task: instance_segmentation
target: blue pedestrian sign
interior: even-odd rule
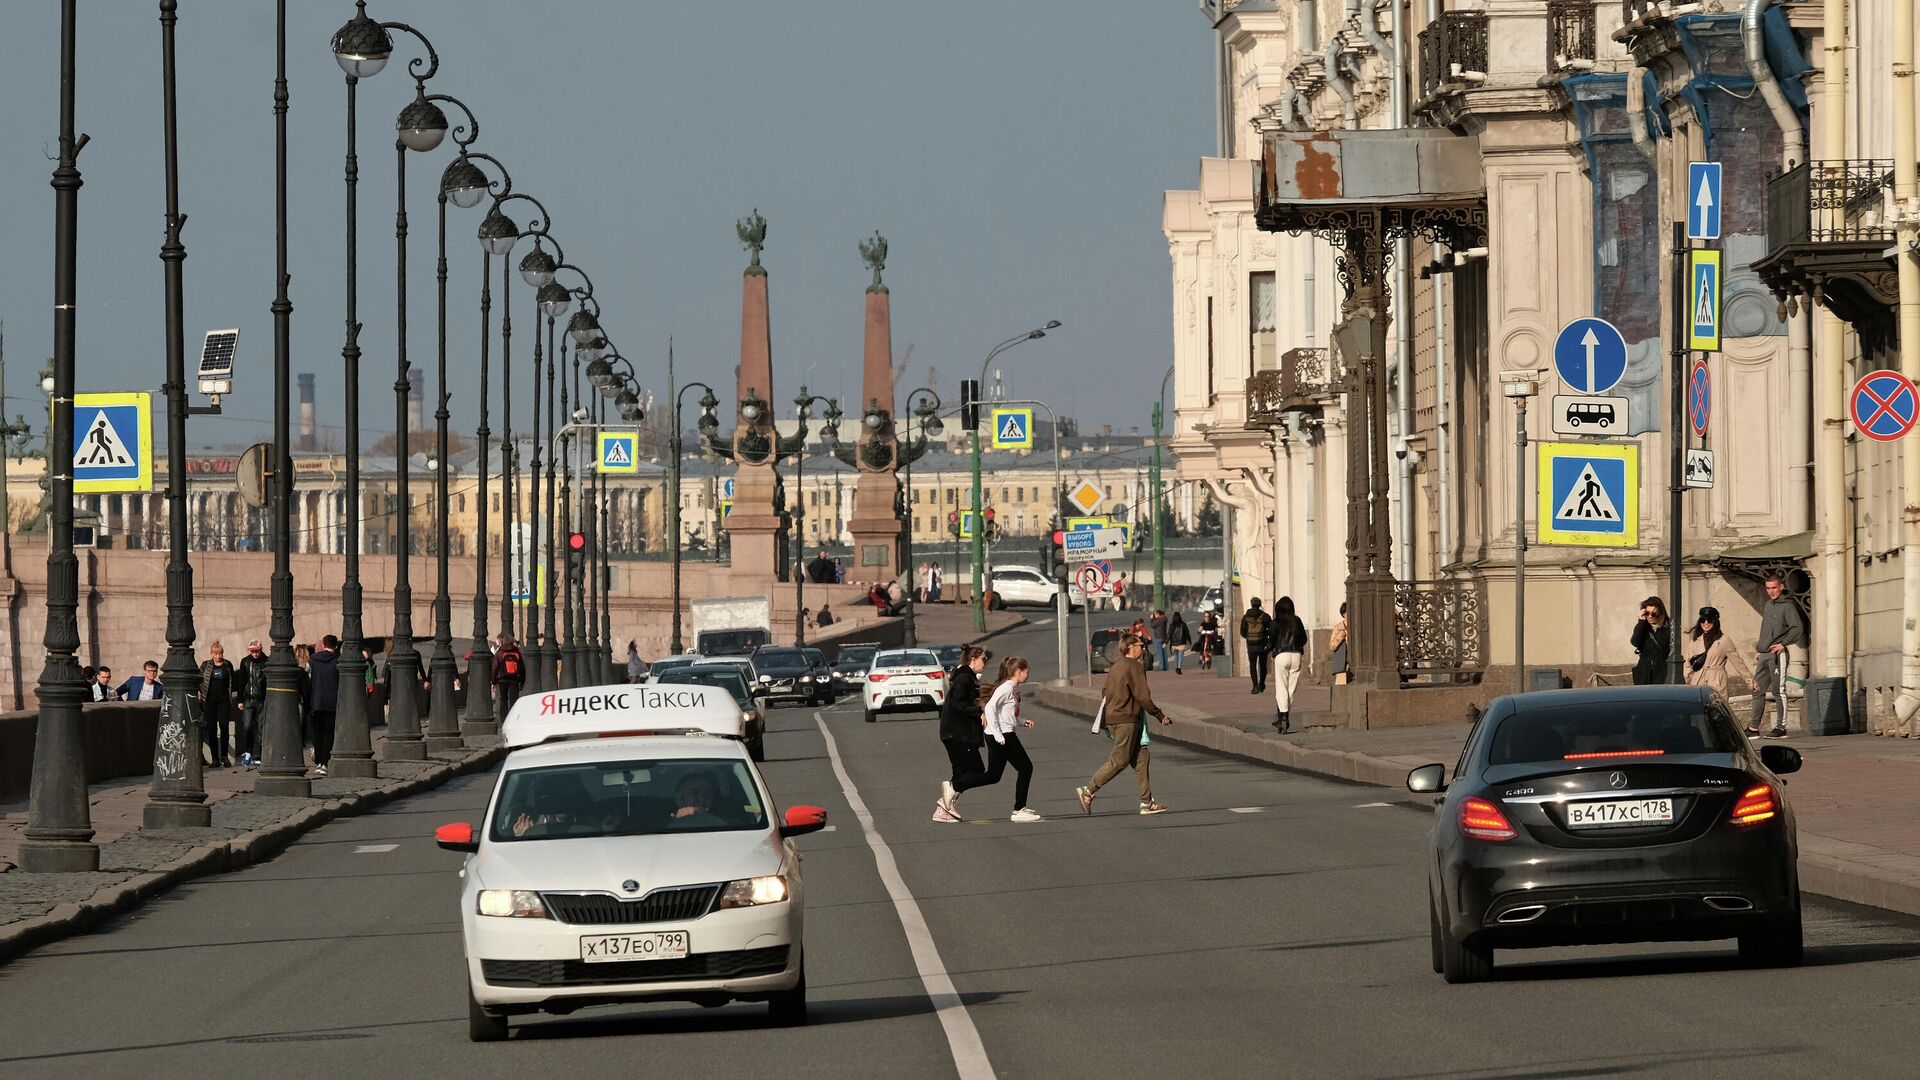
[[[1586,395],[1604,395],[1620,382],[1625,373],[1627,362],[1626,342],[1620,331],[1608,321],[1596,318],[1582,318],[1571,321],[1560,331],[1554,346],[1554,364],[1561,379],[1576,393]]]
[[[151,435],[151,394],[146,392],[75,394],[73,413],[72,474],[76,493],[149,492],[153,485],[153,443]]]
[[[1032,408],[997,408],[992,411],[992,446],[996,449],[1031,449],[1034,444],[1032,424],[1033,412]]]
[[[1713,249],[1691,249],[1688,254],[1690,273],[1689,300],[1689,348],[1694,351],[1719,351],[1721,347],[1721,252]]]
[[[1688,216],[1687,221],[1687,237],[1693,240],[1717,240],[1721,237],[1722,181],[1722,165],[1716,162],[1690,162],[1687,189]]]
[[[597,471],[604,474],[634,474],[638,472],[638,433],[631,431],[603,431],[598,433],[598,460]]]
[[[1542,544],[1618,547],[1637,547],[1639,518],[1639,446],[1631,443],[1608,444],[1543,442],[1539,444],[1538,540]]]

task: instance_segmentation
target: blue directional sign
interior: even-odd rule
[[[1689,166],[1687,193],[1688,210],[1687,235],[1690,240],[1717,240],[1721,237],[1722,203],[1722,165],[1716,162],[1692,162]]]
[[[1882,369],[1870,372],[1857,381],[1849,397],[1851,417],[1857,432],[1874,441],[1889,442],[1902,438],[1914,428],[1920,407],[1913,384],[1898,371]]]
[[[75,394],[73,408],[72,474],[76,493],[151,492],[153,479],[150,392]]]
[[[1541,442],[1539,448],[1538,540],[1542,544],[1621,547],[1637,547],[1639,518],[1639,445]]]
[[[1608,321],[1596,318],[1581,318],[1569,322],[1560,332],[1554,345],[1554,364],[1561,378],[1576,393],[1588,395],[1604,395],[1620,382],[1628,365],[1626,343],[1620,331]]]

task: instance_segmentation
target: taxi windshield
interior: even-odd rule
[[[687,684],[711,686],[727,690],[744,710],[752,708],[752,700],[743,675],[738,667],[717,665],[695,665],[670,671],[656,680],[662,684]]]
[[[768,818],[759,790],[744,762],[734,759],[651,759],[634,761],[610,761],[518,769],[507,774],[489,821],[489,840],[504,842],[697,832],[763,830]]]

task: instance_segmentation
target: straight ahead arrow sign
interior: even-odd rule
[[[1591,388],[1598,384],[1596,353],[1599,343],[1599,339],[1594,330],[1589,326],[1581,340],[1585,353],[1585,357],[1587,381],[1586,385]]]
[[[1722,168],[1718,162],[1691,162],[1689,170],[1689,189],[1692,193],[1689,210],[1688,238],[1698,240],[1717,240],[1721,233],[1721,192]]]

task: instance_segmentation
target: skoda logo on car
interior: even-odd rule
[[[638,891],[639,885],[637,881],[633,879],[627,879],[622,884],[623,891],[631,893]]]

